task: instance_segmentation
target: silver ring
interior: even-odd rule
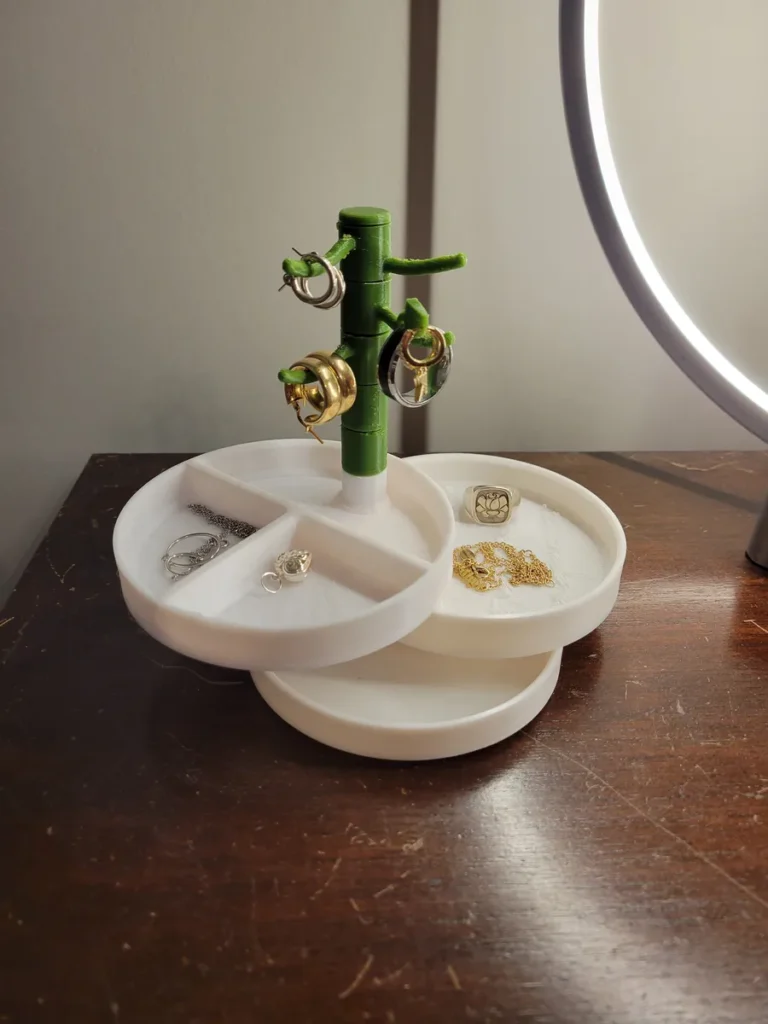
[[[274,565],[274,570],[263,573],[261,577],[261,585],[268,593],[276,593],[281,589],[283,582],[294,583],[303,582],[307,577],[311,568],[312,556],[310,552],[306,550],[293,549],[283,552],[277,556]]]
[[[161,559],[166,569],[174,579],[186,576],[218,555],[228,544],[226,538],[209,532],[193,532],[181,536],[172,541]],[[204,542],[195,549],[177,552],[173,549],[182,542],[195,538],[205,538]]]
[[[479,485],[468,487],[464,494],[464,507],[470,519],[480,525],[500,525],[509,521],[513,511],[521,502],[521,495],[518,490],[498,485]]]
[[[340,303],[345,294],[346,284],[340,270],[324,257],[315,252],[300,255],[305,262],[319,262],[328,274],[328,286],[325,292],[319,296],[313,296],[309,289],[309,278],[293,277],[285,274],[284,282],[289,283],[295,295],[301,301],[322,309],[330,309]]]

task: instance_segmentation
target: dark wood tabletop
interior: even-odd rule
[[[123,605],[110,547],[115,516],[133,491],[183,456],[100,456],[92,458],[0,617],[0,1019],[20,1024],[202,1024],[496,1021],[557,1024],[757,1024],[768,1019],[768,583],[742,554],[768,481],[768,454],[524,455],[589,487],[613,507],[627,530],[629,553],[618,606],[601,629],[566,650],[558,688],[548,707],[521,735],[469,757],[414,765],[375,762],[328,750],[291,729],[268,710],[245,675],[192,662],[163,648],[133,623]]]

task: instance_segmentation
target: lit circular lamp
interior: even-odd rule
[[[560,0],[560,57],[563,98],[571,149],[584,200],[597,235],[610,264],[627,297],[650,332],[693,383],[731,417],[762,440],[768,442],[768,393],[736,367],[699,328],[672,292],[652,258],[630,210],[618,171],[608,131],[601,79],[599,40],[601,0]],[[765,505],[746,551],[748,557],[763,568],[768,568],[768,504]]]

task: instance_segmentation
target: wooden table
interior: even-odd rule
[[[266,708],[245,675],[197,664],[160,647],[131,621],[121,601],[109,543],[115,516],[132,492],[181,456],[99,456],[91,460],[0,619],[0,1022],[70,1024],[204,1024],[487,1021],[592,1024],[759,1022],[768,1020],[768,592],[765,576],[744,561],[743,550],[768,479],[766,454],[526,455],[585,484],[612,505],[627,529],[629,555],[619,605],[602,629],[567,650],[556,695],[537,721],[516,738],[471,757],[412,766],[367,761],[325,749],[288,728]]]

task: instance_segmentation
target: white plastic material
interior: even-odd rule
[[[499,457],[471,454],[437,454],[414,457],[406,461],[442,485],[453,507],[456,524],[454,546],[496,539],[531,550],[552,568],[555,587],[503,587],[483,594],[469,589],[455,577],[450,580],[431,617],[402,642],[419,649],[468,658],[517,658],[561,648],[589,633],[602,623],[615,605],[626,552],[625,534],[615,514],[589,490],[561,475],[530,464]],[[465,487],[482,484],[501,485],[519,489],[523,498],[508,524],[496,527],[473,524],[462,507]]]
[[[505,739],[526,726],[545,707],[558,679],[562,650],[522,659],[487,661],[472,661],[428,654],[397,644],[363,658],[335,667],[306,672],[252,673],[259,693],[280,717],[303,733],[327,745],[350,753],[384,759],[416,761],[456,756],[484,748]]]
[[[373,512],[386,500],[387,488],[387,474],[386,470],[382,473],[368,477],[357,477],[342,471],[342,500],[345,507],[351,511],[363,514],[369,514]]]
[[[136,620],[156,639],[180,653],[220,666],[248,669],[263,666],[273,669],[318,667],[352,660],[395,642],[429,615],[451,574],[453,515],[443,490],[411,465],[389,456],[386,492],[376,511],[365,516],[345,508],[342,491],[339,443],[298,439],[255,442],[215,451],[176,466],[147,483],[126,505],[116,523],[113,544],[125,600]],[[223,515],[243,520],[261,528],[182,579],[173,583],[160,560],[169,543],[186,532],[213,529],[186,508],[188,503],[200,503]],[[268,594],[259,583],[280,552],[292,548],[306,548],[313,554],[312,569],[305,583],[285,584],[278,594]]]

